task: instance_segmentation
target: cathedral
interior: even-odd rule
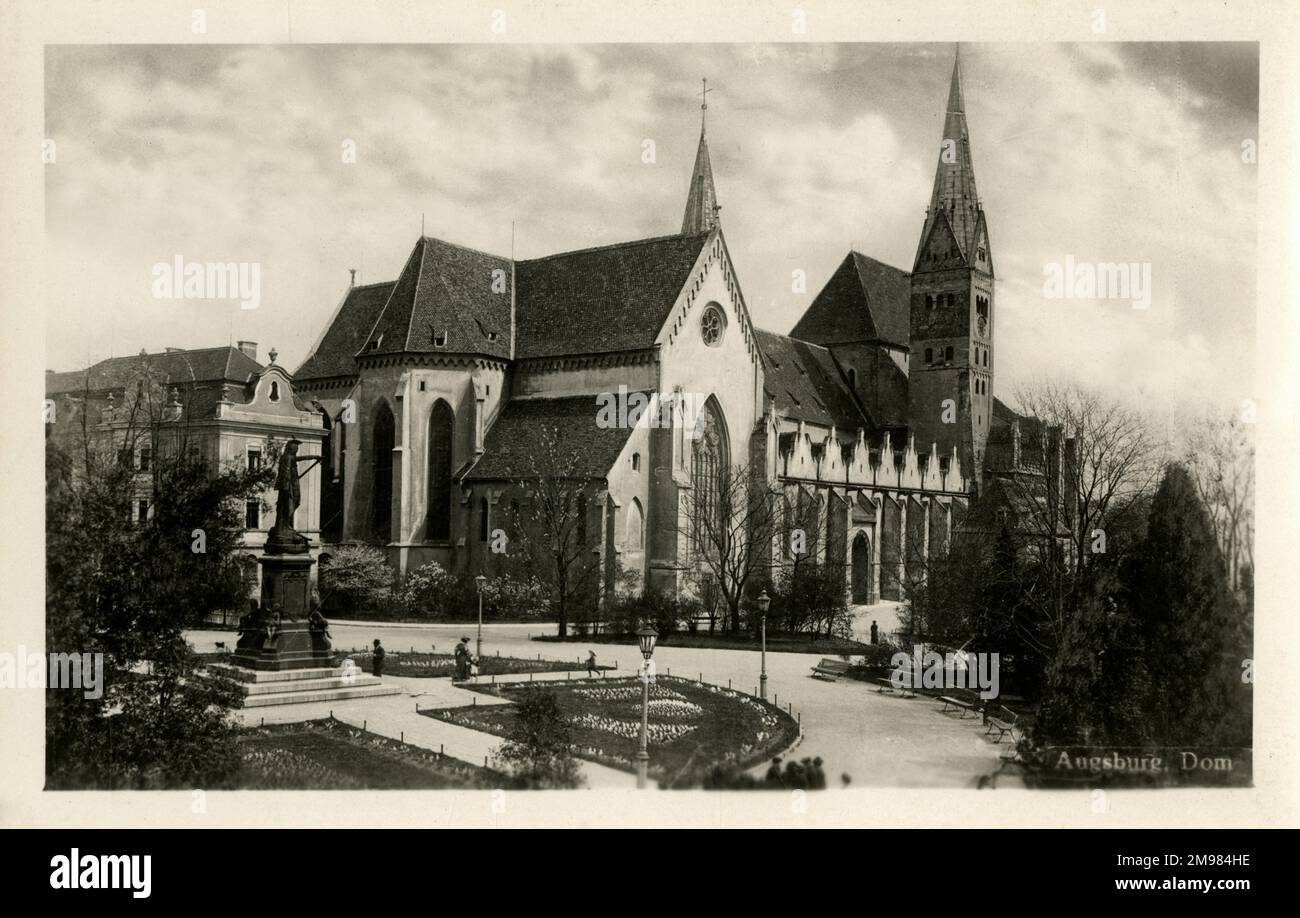
[[[909,577],[944,546],[984,474],[990,432],[1015,418],[993,395],[995,314],[992,246],[975,179],[959,59],[954,64],[931,196],[910,273],[850,250],[788,335],[754,327],[725,238],[703,126],[679,233],[519,261],[427,237],[417,239],[396,280],[350,287],[304,363],[291,375],[294,395],[321,412],[323,456],[309,535],[325,553],[340,543],[366,543],[383,547],[396,571],[408,572],[432,560],[455,572],[493,572],[492,536],[529,492],[527,482],[559,477],[582,483],[581,530],[608,589],[617,569],[648,589],[677,590],[694,560],[681,518],[686,506],[706,506],[724,471],[745,464],[818,527],[813,552],[844,570],[846,594],[854,604],[904,598]],[[598,424],[599,405],[613,393],[683,397],[694,409],[656,424]],[[576,458],[556,468],[554,440]]]

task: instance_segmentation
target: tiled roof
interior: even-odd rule
[[[355,355],[361,349],[394,287],[394,281],[351,287],[313,351],[294,374],[294,380],[356,375]]]
[[[906,347],[910,340],[910,277],[908,273],[852,250],[789,334],[793,337],[822,345],[879,340]]]
[[[508,358],[510,354],[510,260],[424,236],[419,239],[363,345],[356,351],[357,356],[399,353],[466,353]]]
[[[88,387],[93,392],[122,388],[147,366],[160,373],[164,383],[180,384],[185,383],[223,381],[243,384],[253,375],[261,373],[265,367],[234,347],[225,347],[169,351],[104,359],[84,370],[45,374],[46,394],[57,394],[81,391]]]
[[[517,357],[524,358],[607,352],[650,347],[668,316],[710,234],[690,236],[673,235],[560,254],[517,263]]]
[[[599,427],[596,422],[599,407],[595,394],[555,399],[520,399],[509,402],[487,433],[484,454],[466,476],[466,480],[488,480],[497,481],[553,475],[580,478],[605,478],[631,435],[631,427]]]
[[[858,406],[831,353],[825,348],[789,337],[762,330],[755,330],[764,359],[766,392],[775,400],[777,409],[788,417],[813,423],[850,430],[871,425]]]

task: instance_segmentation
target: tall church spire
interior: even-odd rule
[[[718,225],[718,214],[720,210],[714,185],[705,128],[705,120],[707,109],[707,80],[703,80],[701,95],[701,132],[681,231],[682,235],[694,235],[710,231]]]
[[[940,213],[945,214],[962,253],[969,263],[973,263],[981,207],[976,187],[962,87],[960,52],[958,47],[955,56],[945,117],[944,131],[939,153],[932,195],[922,239],[923,245]]]

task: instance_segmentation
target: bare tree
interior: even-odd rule
[[[1035,558],[1034,576],[1025,583],[1023,600],[1037,612],[1038,624],[1047,626],[1044,632],[1025,631],[1023,638],[1046,655],[1057,645],[1077,612],[1095,566],[1103,562],[1112,528],[1129,506],[1153,492],[1165,463],[1166,447],[1152,433],[1152,421],[1139,410],[1073,383],[1041,380],[1018,389],[1015,400],[1027,423],[1022,431],[1021,461],[1003,470],[991,470],[989,488],[1002,491],[1021,549]]]
[[[721,470],[716,488],[705,494],[693,488],[682,492],[682,508],[677,529],[686,546],[689,562],[698,571],[706,571],[711,577],[727,609],[725,629],[734,633],[739,627],[739,609],[746,587],[768,569],[771,563],[768,552],[774,534],[778,532],[777,494],[762,474],[756,474],[745,464]]]
[[[1209,512],[1216,536],[1224,555],[1232,589],[1240,589],[1242,569],[1253,565],[1254,505],[1254,464],[1255,457],[1253,429],[1234,414],[1227,417],[1208,416],[1194,423],[1189,431],[1184,464],[1191,473],[1199,496]]]
[[[586,463],[580,449],[563,443],[558,428],[542,427],[534,455],[535,467],[544,471],[536,475],[516,478],[512,484],[522,492],[523,500],[512,511],[515,538],[522,550],[518,558],[548,588],[557,617],[559,637],[566,637],[571,608],[578,602],[593,598],[600,571],[597,548],[590,523],[594,491],[591,477],[583,472]]]

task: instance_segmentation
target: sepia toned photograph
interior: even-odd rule
[[[862,788],[1102,790],[1231,787],[1252,785],[1259,45],[1254,42],[961,43],[216,45],[51,45],[44,48],[45,652],[7,647],[0,679],[44,685],[46,790],[682,790],[827,793]]]

